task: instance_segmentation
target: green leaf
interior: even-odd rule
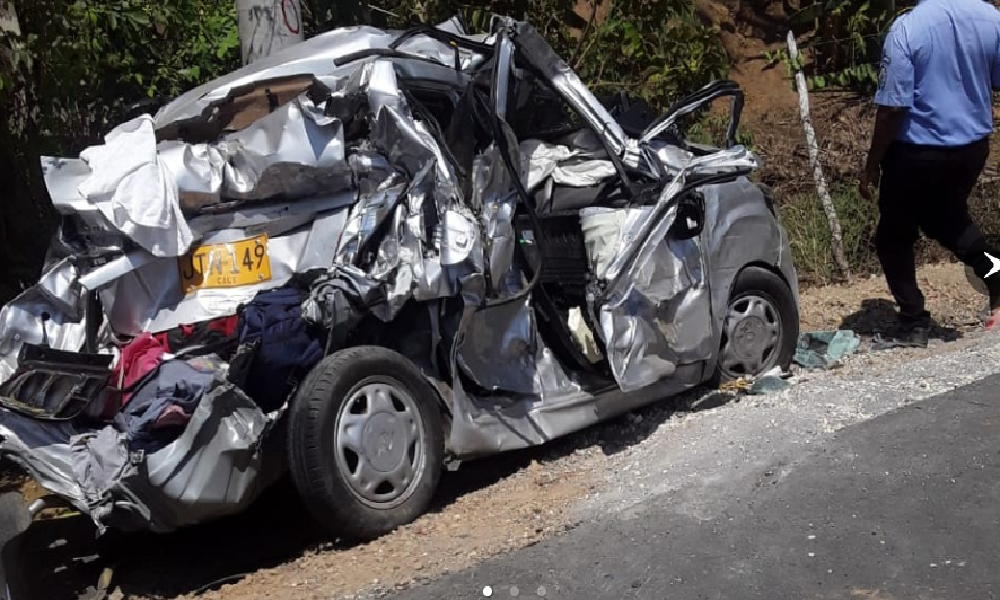
[[[150,20],[147,14],[141,11],[130,11],[127,15],[130,20],[134,23],[140,25],[150,25]]]
[[[216,53],[216,57],[221,60],[222,60],[229,51],[239,46],[238,32],[234,27],[227,32],[225,37],[220,42],[219,47]]]
[[[200,67],[197,65],[186,69],[182,69],[178,71],[179,74],[186,78],[190,80],[196,80],[200,77],[201,71]]]

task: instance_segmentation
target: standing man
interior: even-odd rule
[[[873,186],[878,188],[880,217],[876,234],[876,250],[890,289],[898,306],[901,328],[900,343],[919,347],[927,345],[930,317],[916,279],[914,248],[920,230],[947,248],[983,278],[989,290],[990,315],[985,329],[1000,326],[1000,273],[986,277],[993,266],[987,253],[1000,259],[1000,253],[990,247],[968,214],[967,200],[987,160],[992,129],[992,90],[1000,88],[1000,11],[984,0],[920,0],[916,7],[893,22],[885,41],[875,101],[878,105],[873,140],[860,180],[860,194],[871,200]]]

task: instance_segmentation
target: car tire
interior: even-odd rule
[[[32,522],[24,495],[18,492],[8,492],[0,495],[0,562],[0,597],[4,600],[29,600],[30,597],[26,579],[26,567],[22,564],[23,555],[21,547],[25,534]]]
[[[765,268],[750,265],[739,273],[732,287],[723,317],[719,356],[712,382],[716,384],[746,375],[755,376],[778,366],[785,370],[790,366],[797,344],[799,332],[799,314],[796,302],[790,286],[777,274]]]
[[[334,536],[355,541],[370,541],[416,519],[426,510],[436,492],[444,462],[444,426],[438,394],[414,364],[400,354],[381,347],[363,346],[339,351],[320,362],[305,379],[290,408],[288,437],[290,470],[295,486],[312,515]]]

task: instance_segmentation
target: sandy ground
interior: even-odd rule
[[[730,395],[700,393],[664,401],[650,411],[640,411],[534,450],[466,463],[456,472],[446,474],[435,508],[416,522],[374,542],[353,547],[323,540],[286,483],[277,486],[244,515],[167,536],[112,536],[95,545],[92,530],[83,518],[61,518],[41,524],[30,540],[27,551],[39,568],[37,575],[50,600],[74,598],[96,582],[104,566],[114,567],[111,597],[147,600],[175,599],[248,600],[279,598],[290,600],[325,599],[378,595],[470,566],[486,558],[527,546],[572,527],[583,517],[578,509],[606,493],[609,469],[625,475],[635,466],[628,458],[663,422],[648,415],[695,414],[733,399]],[[867,353],[866,346],[841,369],[818,377],[850,377],[852,373],[867,373],[890,364],[916,360],[972,344],[985,299],[970,287],[960,265],[942,264],[923,267],[919,275],[930,309],[938,321],[937,338],[928,349]],[[891,324],[892,306],[883,279],[875,278],[842,285],[802,290],[802,331],[850,327],[867,338]],[[646,481],[634,481],[634,494],[644,494]],[[37,485],[24,489],[30,497],[38,497]],[[814,374],[797,377],[807,382]]]
[[[874,276],[853,283],[809,288],[801,292],[801,327],[803,331],[826,329],[849,328],[865,336],[890,328],[894,319],[894,306],[883,276]],[[937,323],[936,333],[940,335],[959,332],[981,325],[979,314],[987,307],[987,298],[979,293],[968,283],[963,265],[954,263],[942,263],[923,266],[918,271],[918,281],[925,295],[927,308]]]

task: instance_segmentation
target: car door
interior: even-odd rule
[[[514,39],[520,54],[572,106],[602,140],[617,169],[626,200],[618,205],[588,207],[580,211],[580,220],[593,278],[590,307],[605,347],[606,358],[620,388],[629,392],[678,374],[701,379],[701,367],[715,351],[712,333],[712,307],[703,237],[705,210],[698,186],[737,177],[753,164],[742,149],[700,157],[675,146],[658,151],[650,141],[628,139],[622,128],[565,63],[530,26],[521,24]],[[667,114],[675,117],[691,112],[703,103],[732,92],[730,84],[726,83],[703,89]],[[662,119],[650,126],[668,128],[674,121]]]
[[[712,294],[705,242],[706,213],[702,186],[729,181],[748,173],[757,164],[751,154],[733,143],[742,97],[729,81],[710,85],[674,106],[662,119],[652,124],[639,144],[639,166],[646,165],[651,173],[663,168],[658,176],[665,183],[651,204],[649,195],[619,211],[593,209],[582,214],[585,237],[589,237],[588,249],[593,249],[596,273],[602,293],[594,298],[611,365],[622,390],[634,390],[671,376],[686,365],[705,364],[717,350],[713,334]],[[652,140],[669,129],[676,119],[717,98],[731,94],[734,98],[733,122],[728,133],[727,149],[700,154],[672,143],[653,145]]]

